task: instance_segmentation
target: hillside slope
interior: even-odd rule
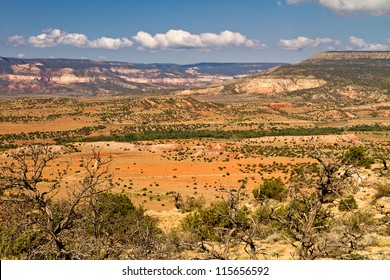
[[[281,65],[256,75],[229,82],[221,86],[206,89],[182,91],[178,94],[242,94],[261,95],[261,98],[287,101],[308,101],[318,103],[328,102],[340,104],[356,103],[365,104],[383,102],[388,102],[390,95],[390,52],[327,52],[318,54],[299,63],[291,65]]]

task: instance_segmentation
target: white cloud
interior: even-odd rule
[[[307,48],[312,48],[317,47],[321,44],[328,44],[339,45],[340,43],[339,41],[329,38],[319,38],[311,39],[306,37],[300,36],[295,39],[281,39],[278,44],[280,47],[286,50],[301,50]]]
[[[19,58],[24,58],[25,56],[25,54],[24,53],[20,53],[16,56]]]
[[[127,38],[115,38],[117,39],[112,38],[102,37],[95,40],[89,42],[88,46],[92,48],[96,48],[113,49],[117,49],[127,47],[129,47],[133,45],[132,41]]]
[[[69,45],[80,48],[93,48],[112,49],[116,49],[128,47],[132,46],[134,44],[127,38],[113,38],[101,37],[94,40],[89,40],[87,36],[83,34],[73,33],[68,33],[64,31],[57,29],[44,29],[41,34],[34,36],[28,37],[27,44],[22,36],[16,35],[12,36],[8,38],[8,43],[14,45],[21,45],[26,44],[30,46],[38,48],[55,47],[61,45]]]
[[[334,11],[344,13],[364,12],[368,12],[377,15],[390,15],[390,0],[319,0],[320,4]]]
[[[349,38],[349,42],[353,45],[353,49],[357,50],[368,51],[378,51],[389,50],[390,48],[389,46],[381,44],[377,44],[366,42],[364,39],[353,36],[350,36]]]
[[[360,12],[367,12],[378,16],[385,15],[390,15],[390,0],[286,0],[286,3],[290,5],[295,5],[300,4],[306,2],[313,2],[317,3],[334,11],[338,13],[345,14],[350,14]]]
[[[7,38],[7,43],[12,46],[20,46],[25,44],[25,40],[23,36],[19,35],[14,35]]]
[[[159,45],[156,39],[153,38],[150,34],[143,31],[139,31],[136,36],[132,36],[134,40],[142,45],[142,48],[155,49],[156,49],[160,46]]]
[[[170,30],[164,34],[158,33],[153,36],[147,32],[141,31],[137,33],[138,34],[132,38],[141,45],[139,49],[162,50],[169,50],[196,49],[205,50],[227,48],[240,48],[242,47],[264,49],[266,46],[255,40],[248,39],[243,35],[239,33],[226,30],[218,34],[214,33],[210,33],[192,34],[186,31],[180,30]]]

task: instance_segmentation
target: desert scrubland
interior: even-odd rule
[[[238,259],[390,259],[390,174],[389,169],[390,145],[388,52],[360,53],[330,53],[318,55],[296,65],[282,65],[257,74],[207,87],[170,90],[118,96],[71,94],[3,94],[0,98],[0,172],[1,200],[0,229],[0,258],[20,259]]]

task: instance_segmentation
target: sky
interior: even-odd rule
[[[186,64],[204,62],[279,62],[294,63],[305,59],[318,52],[337,50],[390,50],[390,0],[65,0],[0,0],[0,56],[26,58],[66,58],[117,61],[124,61],[134,63],[169,63]]]

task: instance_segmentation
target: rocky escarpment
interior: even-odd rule
[[[234,88],[237,93],[260,94],[271,94],[285,92],[289,92],[299,90],[315,88],[325,85],[326,81],[312,77],[307,77],[305,78],[285,78],[287,79],[279,78],[254,78],[248,81],[242,83],[236,84]]]
[[[390,52],[388,51],[347,51],[339,52],[341,51],[330,51],[332,52],[327,52],[319,53],[314,55],[308,59],[301,62],[301,63],[318,62],[322,62],[326,60],[338,61],[343,60],[356,60],[360,59],[381,60],[386,60],[390,59]]]
[[[71,92],[93,94],[112,94],[150,91],[162,89],[171,89],[207,86],[231,80],[238,76],[253,74],[270,68],[278,64],[266,63],[206,63],[190,65],[160,64],[134,64],[122,62],[112,62],[66,59],[30,59],[0,58],[0,93],[54,93]]]
[[[266,98],[271,95],[278,95],[286,101],[292,102],[296,101],[300,102],[331,103],[335,105],[358,103],[388,102],[390,98],[390,52],[351,52],[327,52],[317,54],[299,63],[290,65],[280,65],[253,76],[247,77],[227,83],[222,86],[183,91],[178,94],[238,94],[261,95]]]
[[[301,90],[317,88],[326,84],[326,80],[319,79],[310,76],[308,77],[288,77],[284,78],[278,77],[256,77],[243,79],[239,81],[234,81],[221,86],[196,89],[190,89],[179,91],[176,95],[190,95],[194,94],[198,95],[219,94],[247,94],[268,95],[291,92]]]

